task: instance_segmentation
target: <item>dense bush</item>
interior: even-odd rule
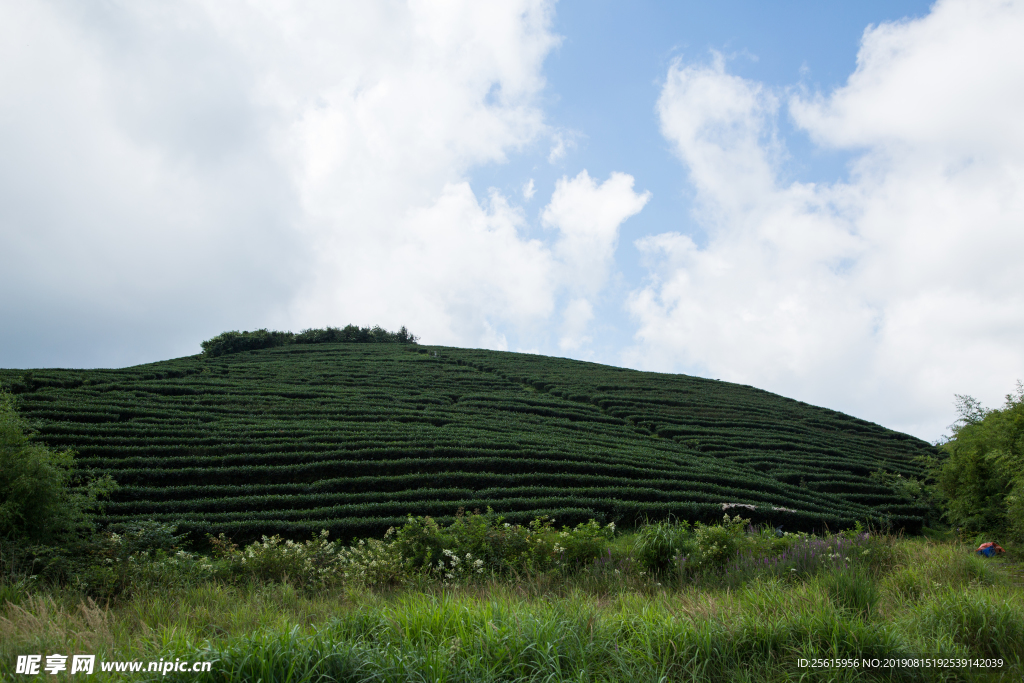
[[[746,533],[750,522],[737,516],[731,518],[725,513],[721,524],[709,525],[698,522],[692,525],[688,521],[674,522],[662,522],[646,525],[638,531],[636,543],[636,558],[648,569],[657,573],[663,573],[673,570],[680,572],[699,570],[711,570],[722,567],[742,549],[754,543],[753,535]]]
[[[536,519],[527,526],[509,524],[489,510],[485,513],[459,514],[451,524],[442,527],[429,517],[408,517],[405,526],[390,529],[383,539],[362,539],[350,544],[329,540],[327,530],[302,543],[272,535],[240,548],[222,535],[208,539],[213,551],[210,558],[179,548],[182,538],[171,525],[152,522],[138,524],[120,534],[107,533],[93,544],[87,560],[80,563],[70,582],[93,597],[110,598],[121,594],[136,585],[174,585],[198,579],[217,579],[229,581],[285,581],[301,587],[316,588],[334,585],[377,587],[392,586],[411,581],[439,581],[448,586],[488,578],[549,571],[571,573],[605,552],[614,533],[614,525],[601,526],[594,521],[558,530],[551,519]]]
[[[636,538],[635,555],[640,564],[650,570],[657,572],[666,572],[671,568],[679,566],[694,549],[690,523],[686,521],[677,522],[663,521],[641,526]]]
[[[12,395],[0,392],[0,541],[18,547],[30,545],[67,543],[70,538],[91,531],[90,513],[96,505],[97,499],[113,490],[113,483],[108,476],[76,486],[74,454],[70,449],[55,451],[30,440],[31,431],[26,421],[17,414]]]
[[[486,513],[458,514],[450,526],[442,527],[429,517],[409,517],[407,522],[395,535],[395,541],[410,570],[451,572],[453,568],[463,568],[467,558],[487,575],[518,573],[553,569],[571,570],[601,555],[614,533],[614,523],[602,526],[592,519],[573,528],[564,525],[560,531],[554,525],[556,520],[545,517],[537,518],[527,525],[505,523],[505,518],[488,509]]]
[[[343,328],[328,327],[323,329],[307,329],[294,336],[294,342],[299,344],[326,343],[416,343],[419,339],[410,333],[404,325],[396,332],[390,332],[378,326],[371,328],[360,328],[353,325],[349,325]]]
[[[1016,393],[1007,395],[1003,409],[984,409],[977,400],[967,396],[958,396],[959,420],[953,426],[953,437],[941,446],[944,457],[938,460],[933,470],[948,522],[968,533],[989,532],[1009,532],[1024,541],[1024,384],[1018,381]]]
[[[64,572],[68,581],[91,596],[107,599],[124,594],[135,586],[147,584],[172,585],[187,585],[196,579],[211,578],[212,565],[199,555],[182,550],[181,546],[185,539],[184,535],[177,534],[175,525],[151,521],[140,521],[126,526],[120,534],[107,532],[93,537],[77,547],[77,555],[63,558],[71,567]]]

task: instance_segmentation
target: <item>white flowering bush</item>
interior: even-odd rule
[[[684,572],[721,568],[747,546],[756,544],[756,538],[745,533],[750,521],[737,516],[730,518],[726,513],[720,524],[706,525],[699,522],[693,525],[685,521],[675,523],[661,522],[646,525],[638,532],[634,553],[642,566],[656,573],[663,573],[671,571]]]
[[[371,539],[361,540],[350,547],[341,549],[338,554],[340,575],[343,581],[370,587],[380,587],[400,584],[406,576],[404,561],[398,545],[393,540],[394,528],[388,530],[384,540]]]
[[[489,509],[486,513],[459,513],[451,525],[443,528],[429,517],[409,517],[407,523],[395,533],[396,542],[406,568],[410,571],[440,576],[447,582],[460,582],[473,577],[573,568],[604,553],[608,542],[614,535],[614,524],[603,526],[592,520],[574,528],[564,527],[560,531],[554,526],[556,520],[540,516],[527,525],[511,524]],[[467,565],[467,555],[474,566],[470,569]]]
[[[259,579],[280,581],[286,578],[298,584],[304,583],[303,571],[305,559],[304,544],[282,539],[279,535],[268,537],[264,535],[261,541],[252,543],[244,548],[238,560],[243,572]]]
[[[432,570],[442,581],[444,585],[458,585],[467,583],[482,576],[485,572],[483,559],[474,558],[472,554],[467,552],[463,558],[452,550],[444,549],[441,556]]]
[[[136,555],[132,555],[127,558],[128,564],[135,564],[136,580],[161,585],[189,585],[214,578],[217,571],[211,559],[199,554],[178,549],[175,553],[155,558]]]
[[[215,555],[220,558],[220,564],[227,566],[231,575],[253,577],[261,580],[288,581],[298,586],[313,588],[343,584],[377,587],[401,583],[405,572],[401,554],[393,539],[394,529],[390,529],[384,540],[373,539],[361,540],[350,546],[329,540],[329,531],[323,530],[313,539],[303,542],[286,540],[277,535],[269,537],[265,536],[241,550],[222,535],[209,539]]]
[[[303,542],[282,539],[279,535],[263,536],[261,541],[252,543],[241,551],[229,553],[226,558],[234,564],[236,571],[265,580],[289,581],[300,586],[318,587],[341,582],[344,578],[345,548],[328,540],[328,531],[324,530],[313,539]]]
[[[556,564],[562,569],[572,569],[588,563],[604,554],[608,546],[608,542],[614,538],[615,526],[613,522],[603,526],[591,518],[588,522],[579,524],[573,530],[566,527],[560,532],[553,551],[556,557]]]
[[[556,528],[554,519],[542,516],[525,525],[509,523],[489,509],[486,514],[460,512],[450,526],[442,527],[429,517],[410,517],[401,529],[390,528],[383,539],[362,539],[350,545],[330,540],[326,529],[310,540],[300,542],[274,535],[240,548],[223,535],[207,537],[211,548],[210,557],[186,551],[174,545],[182,538],[174,535],[174,527],[150,525],[127,536],[107,535],[102,556],[91,575],[82,575],[82,587],[97,595],[113,595],[132,583],[175,585],[212,579],[229,580],[287,581],[299,587],[314,588],[336,585],[379,587],[401,584],[415,575],[451,585],[460,585],[493,576],[550,571],[571,572],[605,554],[615,533],[615,524],[601,525],[593,520],[571,527]]]
[[[743,519],[738,515],[731,519],[725,514],[722,523],[718,525],[709,525],[697,524],[694,531],[695,555],[691,560],[693,567],[719,567],[732,560],[746,539],[743,530],[749,525],[749,521]]]

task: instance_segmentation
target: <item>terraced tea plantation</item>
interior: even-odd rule
[[[593,517],[622,525],[668,517],[713,521],[727,511],[794,530],[826,525],[834,530],[871,517],[914,530],[926,511],[868,478],[876,469],[919,477],[918,456],[935,451],[928,443],[845,415],[744,386],[686,376],[646,373],[535,355],[401,344],[338,344],[292,345],[215,357],[194,356],[119,370],[0,370],[0,382],[17,392],[20,411],[39,427],[36,438],[51,446],[75,448],[80,466],[92,475],[109,474],[120,484],[102,519],[113,528],[142,518],[173,522],[196,537],[223,532],[240,543],[272,533],[301,538],[326,527],[336,537],[379,535],[411,514],[449,518],[459,509],[493,509],[515,522],[546,514],[567,525]]]

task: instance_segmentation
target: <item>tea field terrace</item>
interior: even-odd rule
[[[920,456],[935,453],[931,444],[865,421],[746,386],[687,376],[641,372],[558,358],[503,352],[399,344],[319,344],[286,346],[214,357],[193,356],[122,369],[100,370],[0,370],[0,383],[17,393],[20,411],[38,427],[37,439],[52,447],[76,449],[78,466],[91,477],[109,473],[120,485],[100,520],[114,529],[141,518],[170,522],[197,538],[222,532],[240,542],[275,533],[298,538],[326,528],[336,537],[379,535],[411,514],[448,518],[457,510],[493,508],[515,522],[547,514],[568,525],[592,518],[625,526],[666,517],[710,521],[727,511],[790,530],[848,526],[857,520],[871,519],[912,530],[919,528],[926,510],[868,476],[881,469],[908,477],[921,475]]]

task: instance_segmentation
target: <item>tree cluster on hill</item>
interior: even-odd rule
[[[957,396],[959,419],[952,427],[954,436],[940,447],[944,455],[935,465],[933,470],[948,522],[966,532],[1003,531],[1024,541],[1024,383],[1018,381],[1016,392],[1008,395],[1003,409],[987,409],[971,396]]]
[[[343,328],[328,327],[321,329],[314,328],[303,330],[299,334],[263,329],[252,331],[228,331],[201,343],[203,355],[213,357],[246,351],[275,347],[291,344],[342,343],[401,343],[416,344],[419,338],[411,334],[404,325],[396,332],[390,332],[378,326],[361,328],[350,324]]]

